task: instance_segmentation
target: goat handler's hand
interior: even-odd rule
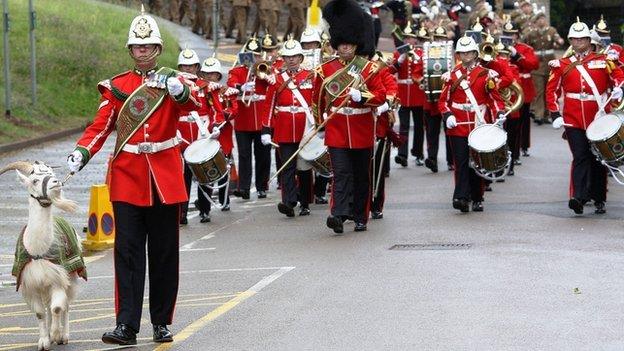
[[[83,164],[83,157],[81,153],[77,150],[74,150],[67,158],[67,164],[69,169],[71,173],[76,173],[82,168]]]

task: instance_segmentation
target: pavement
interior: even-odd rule
[[[180,290],[173,324],[174,344],[152,344],[147,297],[137,350],[556,350],[623,350],[624,302],[624,247],[622,227],[624,220],[624,188],[610,180],[606,215],[595,215],[591,206],[585,208],[586,215],[576,216],[567,207],[570,152],[560,132],[547,125],[533,128],[531,154],[506,182],[493,184],[494,192],[486,193],[485,212],[462,214],[451,208],[453,174],[442,167],[438,174],[414,165],[413,157],[406,169],[392,163],[383,220],[370,221],[368,231],[355,233],[347,222],[344,236],[335,236],[325,227],[328,205],[311,205],[311,216],[286,218],[275,209],[280,196],[273,182],[267,199],[257,199],[254,193],[249,201],[233,198],[231,212],[213,211],[211,223],[201,225],[194,211],[187,226],[181,228]],[[35,350],[38,334],[35,318],[24,304],[10,274],[14,241],[27,216],[27,196],[11,173],[0,178],[0,350]],[[81,292],[71,307],[69,345],[53,346],[53,350],[118,350],[100,342],[101,333],[114,328],[113,250],[87,253],[89,282],[81,282]],[[101,152],[65,186],[66,196],[81,205],[77,214],[65,215],[78,230],[86,225],[89,187],[103,181],[107,159],[114,141],[111,137]],[[65,175],[65,156],[72,150],[78,135],[0,155],[0,165],[19,159],[38,159],[60,167],[56,172]],[[390,250],[396,244],[414,244],[411,250]],[[443,165],[443,141],[438,160]]]

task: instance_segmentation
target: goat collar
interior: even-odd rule
[[[39,205],[42,207],[46,208],[51,206],[52,205],[52,201],[49,197],[47,193],[47,185],[52,176],[48,175],[49,176],[45,176],[43,180],[41,185],[42,189],[42,196],[34,196],[30,194],[31,197],[38,201]]]

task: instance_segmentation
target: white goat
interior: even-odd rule
[[[86,271],[78,237],[73,227],[63,218],[52,216],[51,204],[67,212],[74,212],[77,208],[76,202],[64,199],[61,190],[62,184],[55,176],[51,168],[42,163],[19,161],[10,164],[0,170],[0,175],[9,170],[16,170],[19,179],[29,192],[29,215],[27,224],[17,242],[13,272],[17,279],[17,289],[21,289],[24,300],[37,317],[39,326],[38,350],[48,350],[51,343],[66,344],[69,338],[69,319],[68,312],[69,304],[74,298],[77,291],[77,278],[81,275],[86,281]]]

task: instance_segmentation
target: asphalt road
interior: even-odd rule
[[[384,220],[370,221],[368,232],[354,233],[349,223],[344,236],[333,236],[323,223],[329,211],[325,205],[312,205],[312,216],[289,219],[276,212],[279,193],[273,184],[267,200],[233,200],[231,213],[213,212],[211,224],[200,224],[197,217],[181,230],[180,294],[173,327],[176,342],[159,348],[181,350],[621,350],[624,339],[622,331],[624,251],[622,228],[624,213],[624,189],[611,181],[606,215],[595,215],[589,206],[584,216],[576,216],[566,207],[570,153],[559,132],[544,126],[534,128],[532,153],[505,183],[495,183],[493,193],[486,193],[485,212],[462,214],[451,208],[452,174],[445,170],[433,175],[424,167],[397,168],[393,163]],[[10,283],[10,246],[26,211],[26,196],[12,175],[0,177],[2,257],[0,299],[0,350],[33,349],[37,339],[36,321]],[[70,345],[53,347],[57,350],[87,350],[107,348],[98,340],[103,332],[114,327],[112,251],[105,251],[89,256],[89,278],[72,308]],[[69,217],[78,229],[86,220],[88,179],[101,178],[106,156],[103,152],[67,184],[67,196],[78,201],[83,212]],[[60,165],[75,138],[68,139],[0,157],[0,164],[25,157],[49,160]],[[389,250],[394,244],[471,244],[454,250]],[[149,311],[145,308],[140,350],[155,350],[158,345],[150,344]]]

